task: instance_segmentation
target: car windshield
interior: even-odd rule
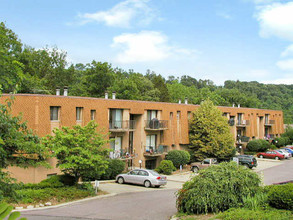
[[[160,174],[152,170],[149,170],[150,173],[154,176],[160,176]]]

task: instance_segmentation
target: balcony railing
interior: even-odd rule
[[[242,121],[237,121],[237,122],[236,126],[240,127],[244,127],[250,125],[250,121],[248,120],[240,120]]]
[[[145,123],[145,130],[164,130],[168,129],[168,120],[163,120],[154,119],[150,120],[146,120]]]
[[[167,154],[168,150],[168,147],[163,145],[159,145],[158,147],[149,146],[145,146],[144,156],[154,157],[164,155],[162,154]]]
[[[275,120],[266,120],[265,122],[265,126],[271,126],[275,124]]]
[[[123,149],[114,151],[110,152],[109,154],[109,158],[112,159],[116,159],[127,160],[136,158],[138,155],[139,154],[130,153],[127,151]]]
[[[120,131],[135,130],[136,126],[136,121],[134,120],[127,120],[123,121],[110,121],[109,124],[109,130],[112,131]]]

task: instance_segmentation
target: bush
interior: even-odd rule
[[[276,138],[275,137],[274,142],[277,148],[278,147],[279,148],[287,145],[290,141],[291,140],[287,137],[278,137],[280,138]]]
[[[77,187],[78,189],[90,192],[92,194],[90,195],[95,195],[95,189],[91,183],[89,182],[84,182],[86,183],[78,184]]]
[[[121,173],[125,170],[125,162],[119,159],[109,159],[108,162],[109,162],[108,167],[105,171],[105,173],[103,174],[97,173],[93,171],[89,171],[83,175],[83,181],[103,180],[105,180],[115,179],[116,176]]]
[[[181,150],[172,150],[171,152],[170,150],[166,156],[166,160],[170,160],[172,161],[174,166],[177,168],[181,167],[180,166],[180,165],[184,165],[188,163],[190,159],[190,155],[187,151]]]
[[[261,189],[259,185],[261,181],[258,175],[252,171],[242,166],[239,166],[233,162],[228,163],[224,162],[216,166],[212,166],[204,170],[199,170],[199,175],[194,177],[189,181],[184,184],[182,189],[177,192],[177,205],[178,211],[198,214],[203,213],[224,211],[230,208],[239,206],[243,202],[243,198],[249,195],[254,196]]]
[[[172,161],[168,160],[162,160],[160,164],[155,170],[156,171],[160,173],[162,173],[166,175],[171,175],[173,170],[174,172],[176,169],[176,167],[174,166]]]
[[[258,140],[253,140],[249,141],[247,145],[247,149],[252,152],[258,152],[267,151],[271,146],[269,142],[265,140],[261,139],[256,139]]]
[[[286,211],[274,209],[265,209],[252,210],[245,208],[232,208],[216,216],[216,219],[231,220],[237,219],[246,220],[275,220],[277,219],[288,220],[292,219],[293,215],[290,211]]]
[[[74,186],[70,186],[72,187],[51,188],[39,189],[27,189],[17,190],[18,195],[21,197],[20,203],[31,203],[35,204],[40,202],[43,203],[53,200],[60,202],[64,202],[82,198],[87,197],[92,195],[92,191],[87,191],[83,189],[79,189]]]
[[[252,210],[256,210],[262,208],[267,208],[268,206],[268,197],[267,193],[263,190],[257,193],[253,196],[249,195],[245,197],[243,197],[243,207]]]
[[[255,155],[256,153],[257,152],[245,151],[244,150],[244,154],[247,155]]]
[[[282,134],[282,137],[287,137],[288,143],[286,144],[292,144],[293,142],[293,128],[292,127],[288,127],[285,132],[285,133]]]
[[[275,208],[281,209],[285,209],[293,211],[293,183],[288,183],[290,184],[279,185],[275,185],[268,187],[267,186],[268,194],[268,201],[269,205]]]
[[[66,186],[73,186],[75,183],[75,178],[69,175],[65,174],[66,175],[56,175],[52,176],[47,179],[43,180],[39,183],[34,184],[32,183],[22,184],[24,185],[20,188],[27,189],[35,189],[54,188],[58,188]]]
[[[18,198],[18,197],[15,190],[20,186],[14,182],[16,181],[16,180],[10,177],[8,173],[4,172],[1,169],[0,172],[0,201],[3,200],[4,197],[8,197],[12,199],[13,200],[17,200]]]

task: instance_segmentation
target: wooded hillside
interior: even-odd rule
[[[130,70],[126,71],[115,67],[108,63],[104,63],[93,60],[90,64],[69,64],[66,60],[67,54],[55,48],[36,49],[22,44],[15,33],[7,27],[4,23],[0,23],[0,84],[3,92],[34,93],[38,93],[55,94],[55,88],[62,88],[69,86],[69,95],[79,96],[104,97],[105,91],[111,92],[115,91],[117,99],[143,100],[169,102],[178,102],[178,99],[184,100],[186,96],[191,104],[200,104],[201,101],[209,98],[215,105],[230,106],[234,103],[243,107],[273,109],[284,111],[284,122],[293,124],[293,85],[280,85],[264,84],[256,82],[225,81],[224,86],[217,86],[210,80],[202,80],[186,75],[179,78],[172,76],[165,78],[158,74],[149,70],[143,74]]]

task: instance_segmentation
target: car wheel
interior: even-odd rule
[[[275,160],[279,160],[279,157],[275,157]]]
[[[151,187],[151,185],[150,181],[146,180],[144,183],[144,186],[147,188]]]
[[[124,182],[124,181],[123,177],[119,177],[117,181],[119,184],[123,184]]]
[[[199,169],[199,168],[195,166],[196,167],[192,167],[192,170],[194,173],[198,173]]]
[[[263,158],[263,155],[259,155],[259,158]]]

